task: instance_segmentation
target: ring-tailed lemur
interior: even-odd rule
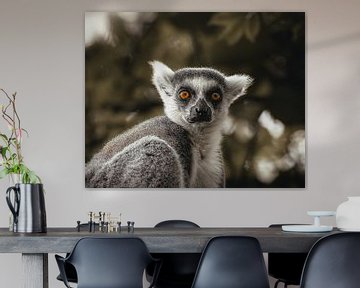
[[[239,75],[227,76],[216,70],[209,68],[185,68],[174,71],[162,63],[157,61],[150,62],[153,69],[153,82],[159,93],[164,104],[165,116],[155,117],[139,124],[127,131],[119,135],[105,145],[103,149],[95,155],[86,167],[86,187],[139,187],[202,187],[207,188],[224,187],[225,183],[223,159],[221,150],[222,128],[231,104],[240,96],[245,94],[247,87],[252,83],[252,78],[247,75]]]

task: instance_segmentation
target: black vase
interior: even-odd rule
[[[15,186],[9,187],[6,192],[6,200],[9,207],[12,213],[14,218],[13,225],[13,232],[30,233],[43,233],[47,232],[45,203],[43,185],[41,184],[15,184]],[[11,200],[11,196],[12,192],[14,193],[13,197],[13,203]]]

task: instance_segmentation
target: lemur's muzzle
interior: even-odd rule
[[[204,99],[200,99],[190,110],[190,116],[187,120],[191,123],[198,122],[210,122],[211,120],[212,112],[210,108]]]

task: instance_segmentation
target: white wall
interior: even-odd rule
[[[307,210],[333,210],[349,195],[359,195],[360,129],[360,80],[360,21],[358,15],[360,4],[358,0],[268,1],[213,0],[193,1],[146,0],[138,1],[92,1],[0,0],[0,86],[10,92],[17,91],[19,108],[24,126],[31,134],[24,144],[24,152],[27,162],[42,178],[46,188],[48,226],[74,226],[77,219],[86,220],[87,210],[104,210],[123,213],[125,220],[134,220],[137,226],[151,226],[165,218],[185,218],[193,220],[203,226],[265,226],[277,222],[308,222],[312,220],[305,214]],[[205,3],[208,11],[307,11],[307,17],[307,189],[284,189],[260,190],[256,189],[212,190],[117,190],[97,191],[84,189],[84,11],[202,11]],[[0,254],[0,277],[3,287],[20,287],[20,255]],[[8,225],[8,209],[5,203],[5,190],[8,184],[4,179],[0,184],[3,195],[0,205],[0,227]],[[57,273],[54,258],[50,254],[50,287],[63,287],[53,279]],[[334,219],[326,222],[335,224]]]

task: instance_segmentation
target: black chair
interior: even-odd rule
[[[77,274],[75,269],[74,266],[69,263],[65,262],[64,267],[65,265],[65,273],[67,277],[68,282],[75,283],[77,283]],[[89,224],[87,223],[82,223],[80,226],[80,227],[83,231],[84,227],[87,231],[89,228]],[[63,282],[63,280],[61,274],[59,274],[56,279]],[[97,223],[95,223],[95,229],[98,230],[99,228],[99,224]],[[67,253],[66,256],[67,258],[69,255],[69,253]]]
[[[66,276],[68,282],[75,283],[77,283],[77,274],[75,269],[73,265],[67,262],[65,262],[64,265],[64,272]],[[60,273],[56,278],[58,280],[64,282],[64,281],[62,277]],[[69,254],[67,254],[66,256],[67,258]]]
[[[73,265],[77,274],[78,288],[98,287],[105,288],[143,288],[143,275],[145,268],[156,260],[151,257],[145,244],[140,238],[104,238],[83,238],[78,241],[73,250],[68,257],[64,258],[58,255],[55,256],[60,272],[61,276],[66,287],[70,287],[65,270],[65,262]],[[159,265],[157,265],[154,274],[154,282],[159,269]],[[153,282],[150,286],[153,287]]]
[[[280,283],[283,283],[285,288],[289,285],[300,285],[300,281],[302,272],[307,255],[307,253],[268,253],[268,274],[277,280],[275,283],[274,288],[277,288]],[[273,228],[280,228],[283,224],[273,224],[268,227]]]
[[[300,288],[356,288],[360,287],[360,232],[348,232],[329,235],[322,238],[316,242],[310,251],[306,261],[301,281]]]
[[[257,239],[252,237],[244,236],[221,236],[210,239],[202,255],[195,277],[192,288],[269,288],[267,273],[261,248]]]
[[[192,284],[201,255],[202,254],[192,253],[159,253],[155,254],[151,254],[155,257],[162,260],[162,266],[160,271],[156,282],[154,287],[159,288],[190,288]],[[154,226],[159,229],[166,228],[200,228],[198,225],[190,221],[184,220],[167,220],[159,223]],[[150,266],[147,270],[147,279],[151,281],[153,273],[153,268]]]

